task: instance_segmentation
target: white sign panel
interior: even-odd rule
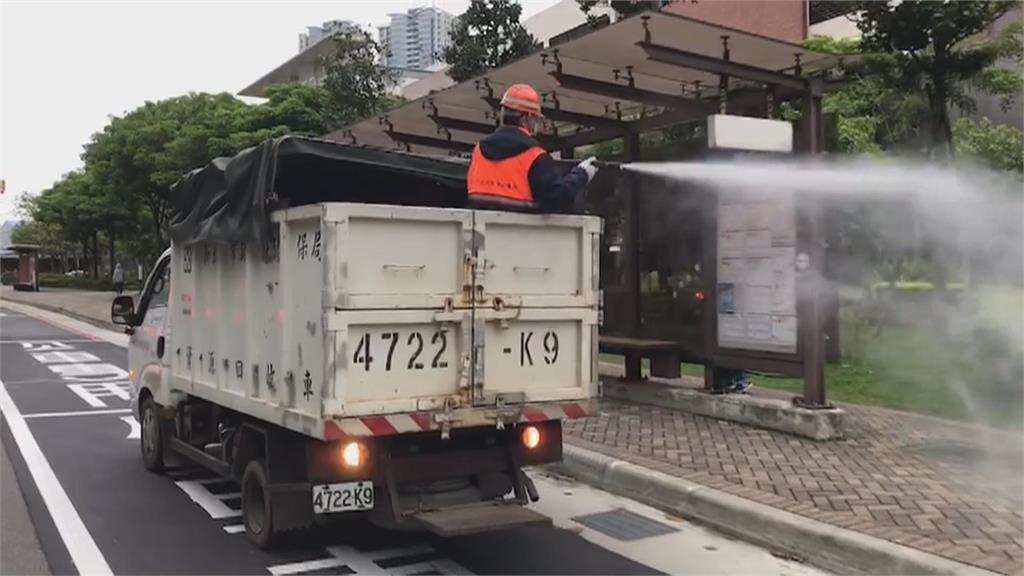
[[[793,125],[787,121],[719,114],[708,117],[708,149],[724,149],[766,152],[778,152],[789,153],[793,151]]]
[[[796,353],[797,344],[796,291],[795,260],[796,221],[792,193],[775,192],[758,195],[722,192],[719,196],[717,291],[718,345],[723,348],[789,353]]]

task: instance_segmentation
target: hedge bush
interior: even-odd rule
[[[40,287],[61,288],[85,290],[106,291],[113,291],[113,284],[109,277],[95,278],[80,276],[81,277],[68,276],[61,274],[40,274],[38,279]],[[135,279],[127,279],[125,290],[138,290],[140,287],[140,282]]]

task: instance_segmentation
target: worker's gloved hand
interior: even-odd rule
[[[591,156],[582,161],[578,166],[581,169],[587,174],[587,179],[588,183],[592,181],[599,169],[595,162],[597,157]]]

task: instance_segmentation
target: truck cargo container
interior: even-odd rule
[[[128,327],[134,410],[140,420],[142,455],[147,469],[162,470],[166,460],[185,457],[240,483],[245,532],[256,545],[269,546],[276,534],[342,515],[361,515],[385,527],[426,529],[446,536],[551,522],[524,506],[538,497],[523,467],[560,460],[562,420],[590,414],[599,391],[596,361],[600,296],[598,270],[600,220],[589,216],[504,213],[457,208],[460,165],[451,162],[287,137],[186,175],[173,189],[172,245],[153,268],[137,303],[128,296],[115,299],[111,316]],[[421,206],[402,186],[430,188],[432,206]]]

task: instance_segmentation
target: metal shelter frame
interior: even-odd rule
[[[387,113],[333,133],[328,137],[352,143],[399,148],[409,152],[467,154],[481,137],[497,128],[499,99],[505,87],[518,82],[530,83],[541,93],[547,126],[539,141],[550,150],[571,158],[576,148],[622,137],[627,162],[641,161],[640,134],[704,120],[710,114],[734,114],[776,117],[782,102],[795,103],[803,114],[796,133],[797,153],[821,153],[823,136],[821,98],[829,83],[829,73],[844,57],[814,52],[796,45],[667,13],[648,11],[548,48],[478,77],[406,104]],[[823,312],[819,274],[806,274],[797,286],[798,350],[793,354],[720,349],[717,342],[716,300],[712,294],[704,303],[705,342],[699,353],[705,363],[706,385],[710,387],[715,376],[712,366],[803,376],[805,389],[798,403],[810,407],[825,407]],[[639,205],[642,194],[634,187],[626,196],[624,208],[627,235],[625,261],[633,292],[629,314],[639,323]],[[820,207],[804,205],[798,223],[798,250],[808,254],[813,269],[822,270],[824,249]],[[704,263],[715,262],[714,230],[705,230]],[[640,378],[640,352],[627,353],[627,377]],[[656,375],[678,376],[679,363],[651,362]],[[706,266],[711,286],[715,286],[714,266]]]

